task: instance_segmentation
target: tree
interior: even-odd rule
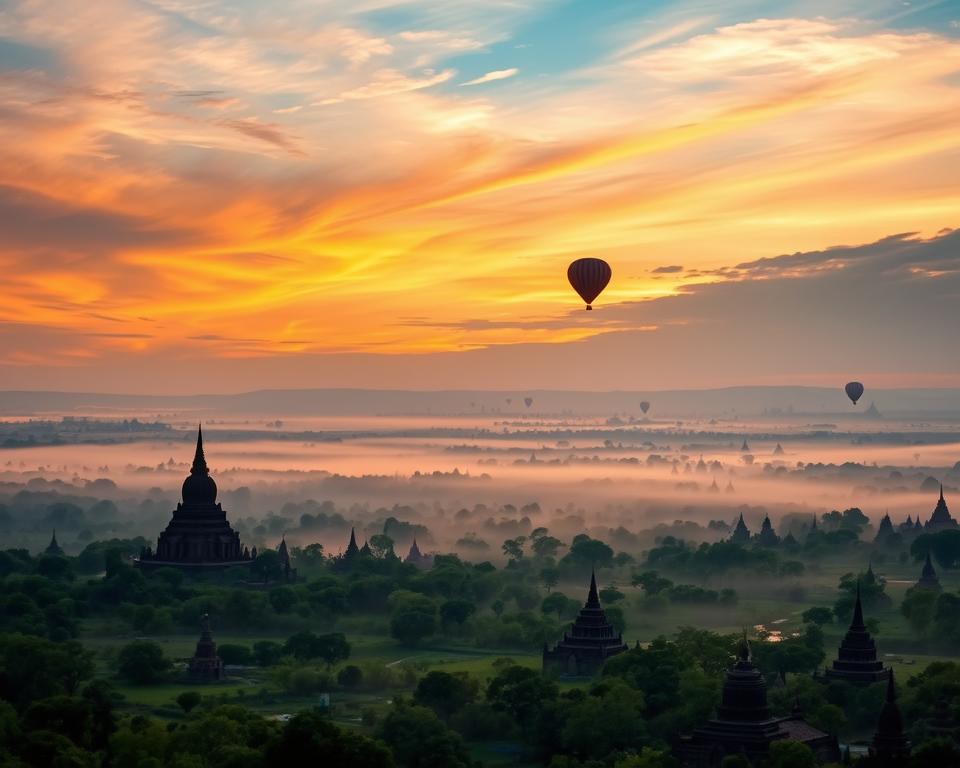
[[[650,747],[643,747],[639,754],[623,758],[615,762],[614,768],[680,768],[680,763],[670,755],[669,751],[663,750],[656,750]]]
[[[768,764],[770,768],[815,768],[818,762],[812,750],[806,745],[797,741],[785,740],[783,741],[774,741],[770,746]]]
[[[17,708],[22,709],[34,701],[59,694],[74,694],[82,681],[91,677],[94,671],[93,656],[76,641],[54,642],[42,638],[13,634],[0,636],[0,697],[14,704]]]
[[[392,616],[390,626],[391,636],[405,645],[416,646],[421,640],[434,634],[436,630],[436,624],[435,613],[430,613],[414,608],[406,609],[402,608]]]
[[[473,764],[461,737],[443,724],[432,710],[425,707],[400,704],[391,709],[377,730],[377,735],[390,747],[398,764],[404,768],[470,768]]]
[[[440,616],[442,625],[446,628],[453,624],[461,626],[476,612],[476,606],[470,601],[462,599],[455,599],[444,602],[440,608]]]
[[[224,664],[235,665],[250,665],[254,660],[254,656],[250,648],[244,645],[224,643],[219,645],[217,651],[218,655]]]
[[[118,674],[132,683],[138,685],[157,683],[172,666],[172,662],[164,656],[163,649],[155,642],[147,640],[135,640],[122,648],[118,657]]]
[[[448,673],[440,671],[430,671],[419,682],[413,696],[415,703],[432,709],[445,723],[454,715],[476,699],[479,687],[477,681],[466,673]]]
[[[925,533],[916,538],[911,545],[910,551],[915,560],[919,561],[924,559],[928,553],[935,559],[940,566],[946,569],[960,568],[960,529],[948,529],[934,533]]]
[[[257,557],[253,562],[250,567],[252,573],[260,578],[264,582],[279,580],[283,574],[283,570],[278,552],[272,549],[266,549],[259,553]]]
[[[924,634],[932,622],[935,614],[939,593],[930,590],[913,588],[908,590],[901,605],[901,613],[909,622],[914,631],[920,634]]]
[[[559,620],[575,615],[578,610],[580,604],[576,601],[569,598],[561,592],[553,592],[546,596],[541,603],[541,611],[545,614],[556,613]]]
[[[498,599],[491,603],[491,609],[498,618],[502,615],[505,609],[505,605],[503,600]]]
[[[395,542],[391,537],[382,533],[371,536],[368,543],[372,553],[377,559],[383,559],[388,557],[395,556],[394,547]]]
[[[298,601],[296,592],[291,588],[287,586],[280,586],[270,590],[268,597],[270,604],[277,613],[282,614],[288,613]]]
[[[587,534],[579,534],[574,538],[567,555],[560,561],[584,569],[594,567],[598,569],[611,566],[614,555],[613,549],[605,543],[599,540],[590,538]]]
[[[534,538],[531,548],[534,554],[540,558],[556,557],[558,550],[564,546],[563,542],[552,536],[546,535],[535,539]]]
[[[505,556],[512,560],[520,560],[523,556],[523,546],[526,541],[526,536],[519,536],[514,538],[505,540],[502,546],[502,550]]]
[[[347,665],[338,672],[337,679],[338,684],[346,688],[356,688],[362,683],[363,677],[363,672],[361,668],[355,665]]]
[[[253,656],[256,664],[262,667],[272,666],[279,662],[284,652],[284,646],[276,642],[267,640],[254,643],[253,648]]]
[[[603,588],[599,592],[600,601],[605,604],[613,604],[624,599],[625,595],[620,590],[613,586]]]
[[[653,595],[670,590],[674,586],[674,582],[669,579],[660,576],[657,571],[647,571],[639,573],[635,572],[631,580],[632,585],[636,587],[641,587],[647,595]]]
[[[176,696],[176,702],[187,715],[202,702],[202,695],[195,691],[186,691]]]
[[[823,626],[832,623],[834,614],[831,608],[816,606],[804,611],[801,615],[803,623],[811,623],[819,626]]]
[[[543,567],[540,572],[540,579],[549,593],[559,582],[560,574],[559,570],[554,567]]]
[[[329,633],[317,637],[316,648],[316,656],[326,663],[328,668],[350,657],[351,647],[342,633]]]
[[[529,730],[545,706],[558,698],[559,691],[555,681],[544,678],[540,671],[513,665],[504,669],[487,685],[486,698],[496,710],[507,712],[525,732]]]
[[[268,750],[263,765],[310,765],[347,766],[358,768],[395,768],[396,764],[389,751],[381,742],[343,730],[334,725],[318,711],[299,713],[286,724],[279,738]]]

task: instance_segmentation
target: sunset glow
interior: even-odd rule
[[[59,388],[72,375],[81,389],[145,389],[161,365],[195,366],[201,381],[158,384],[159,389],[244,389],[232,376],[252,370],[251,384],[296,386],[357,382],[328,376],[331,355],[350,354],[338,365],[394,377],[389,358],[528,345],[579,345],[607,333],[657,337],[665,321],[618,309],[713,282],[751,279],[728,268],[785,254],[872,243],[903,232],[925,241],[958,224],[960,192],[960,26],[947,3],[731,3],[724,9],[693,3],[612,3],[484,2],[228,3],[173,0],[80,4],[41,0],[7,4],[0,14],[0,265],[5,298],[0,307],[0,347],[5,387]],[[609,260],[615,275],[596,313],[584,313],[564,278],[567,262],[585,254]],[[874,372],[893,384],[959,381],[958,370],[902,366],[895,359]],[[733,363],[695,385],[765,382],[781,369],[739,372]],[[457,365],[480,386],[496,386],[488,358]],[[801,373],[819,383],[839,375],[832,358]],[[108,359],[110,380],[98,384],[91,368]],[[931,279],[956,273],[950,267],[920,270]],[[777,266],[776,278],[796,277],[789,266]],[[439,377],[437,385],[464,383],[460,377]],[[681,313],[668,321],[678,327],[692,320]]]

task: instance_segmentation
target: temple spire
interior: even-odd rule
[[[591,575],[591,579],[587,602],[587,607],[599,607],[600,603],[595,574],[595,569],[592,567]]]
[[[850,629],[855,630],[865,629],[865,625],[863,617],[861,598],[860,582],[858,578],[856,589],[856,597],[852,622],[851,621]]]
[[[198,424],[198,431],[196,449],[191,470],[191,474],[209,474],[209,470],[206,463],[203,448],[202,425]]]

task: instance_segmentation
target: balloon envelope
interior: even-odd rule
[[[529,397],[525,397],[527,398],[524,398],[524,402],[527,407],[531,406],[533,402],[533,398]]]
[[[640,403],[640,407],[643,413],[645,414],[649,411],[650,405],[651,404],[647,401],[643,401]]]
[[[844,389],[847,396],[849,397],[853,404],[856,404],[857,402],[863,394],[864,390],[864,385],[857,381],[853,381],[846,384]]]
[[[569,265],[567,274],[570,284],[587,305],[586,309],[592,309],[592,303],[609,283],[612,273],[610,266],[603,260],[590,257],[577,259]]]

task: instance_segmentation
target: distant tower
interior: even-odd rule
[[[210,682],[222,680],[224,676],[223,664],[217,653],[216,644],[212,637],[209,614],[204,614],[201,618],[201,636],[197,643],[195,653],[188,666],[188,675],[194,682]]]
[[[543,668],[545,672],[570,676],[590,676],[600,671],[606,659],[628,650],[622,638],[606,618],[599,599],[595,576],[592,572],[588,595],[585,605],[580,611],[569,632],[565,632],[561,641],[551,651],[544,643],[543,656]]]
[[[883,766],[905,766],[910,753],[910,745],[904,733],[902,717],[896,698],[894,675],[891,669],[887,681],[886,698],[882,708],[870,751],[871,755]]]
[[[857,582],[853,619],[850,626],[839,648],[838,657],[826,671],[827,679],[842,679],[854,684],[868,684],[886,679],[890,674],[890,670],[883,667],[882,662],[878,660],[875,642],[864,624],[859,581]]]
[[[758,542],[764,546],[776,546],[780,541],[773,528],[768,515],[765,515],[758,537]]]
[[[806,540],[809,541],[815,538],[819,535],[819,532],[816,514],[813,514],[812,522],[809,528],[807,533]]]
[[[741,513],[735,527],[730,539],[731,542],[743,544],[749,542],[751,535],[749,530],[745,524],[742,513]]]
[[[932,563],[930,554],[928,551],[920,578],[914,588],[931,591],[940,592],[942,589],[940,582]]]
[[[426,555],[422,553],[417,544],[416,538],[414,538],[408,553],[403,562],[413,565],[419,569],[424,570],[428,570],[433,566],[434,558],[432,555]]]
[[[781,444],[778,442],[773,452],[773,455],[782,455],[784,454],[784,450]]]
[[[889,537],[895,533],[892,522],[888,513],[886,513],[881,520],[877,533],[874,539],[875,543],[884,543]]]
[[[942,483],[941,485],[939,499],[929,521],[925,524],[924,528],[928,531],[933,532],[948,529],[954,529],[958,527],[957,521],[952,518],[945,502]]]
[[[56,532],[54,528],[50,542],[44,551],[44,555],[55,556],[64,556],[65,553],[58,543],[56,537]]]
[[[750,448],[748,444],[746,439],[744,439],[742,444],[741,447],[740,451],[746,453],[750,452]]]

